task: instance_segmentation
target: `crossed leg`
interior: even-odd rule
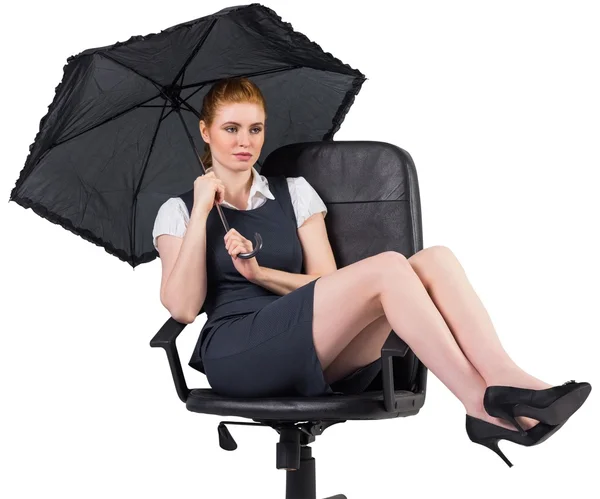
[[[430,297],[442,315],[448,327],[464,354],[484,379],[487,385],[505,384],[538,389],[552,386],[528,374],[515,363],[504,349],[496,332],[489,315],[482,302],[472,287],[462,266],[450,249],[444,246],[433,246],[412,256],[408,261],[426,289]]]
[[[420,251],[407,260],[445,321],[448,330],[469,362],[470,367],[482,387],[498,384],[540,389],[552,386],[530,375],[517,366],[502,347],[485,308],[471,286],[461,265],[449,249],[443,246],[436,246]],[[392,329],[385,314],[371,322],[334,358],[325,371],[326,381],[332,382],[365,365],[380,357],[382,346]],[[533,426],[538,421],[528,418],[518,418],[525,428]],[[478,411],[483,411],[483,407],[470,410],[473,415]]]

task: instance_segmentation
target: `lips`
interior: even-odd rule
[[[252,154],[245,153],[241,153],[239,154],[235,154],[236,156],[245,157],[250,157],[251,155]]]

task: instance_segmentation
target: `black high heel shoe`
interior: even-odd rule
[[[520,432],[511,430],[474,417],[466,414],[466,430],[470,440],[489,448],[499,455],[510,468],[513,465],[498,447],[498,441],[502,439],[508,440],[524,446],[532,446],[543,442],[559,429],[564,423],[553,426],[540,422],[528,430],[525,435],[521,435]]]
[[[529,417],[550,425],[557,425],[564,422],[582,406],[591,391],[591,385],[586,382],[577,382],[570,380],[562,385],[540,390],[536,390],[504,386],[491,386],[486,389],[483,402],[486,412],[492,416],[499,417],[509,421],[519,429],[521,435],[525,436],[526,432],[515,418],[519,416]]]

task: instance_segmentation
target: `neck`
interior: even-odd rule
[[[246,171],[233,171],[217,164],[207,169],[207,173],[214,170],[216,177],[222,181],[225,187],[225,200],[229,203],[241,209],[246,210],[251,188],[253,181],[253,173],[251,168]]]

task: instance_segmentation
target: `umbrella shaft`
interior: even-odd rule
[[[189,140],[192,147],[195,153],[196,160],[197,160],[204,174],[206,174],[206,170],[201,160],[190,132],[183,118],[179,109],[177,109],[177,113],[181,121]],[[229,225],[226,220],[224,214],[220,205],[216,203],[216,207],[224,227],[227,234],[230,229]],[[180,98],[177,99],[185,104],[187,104]]]

